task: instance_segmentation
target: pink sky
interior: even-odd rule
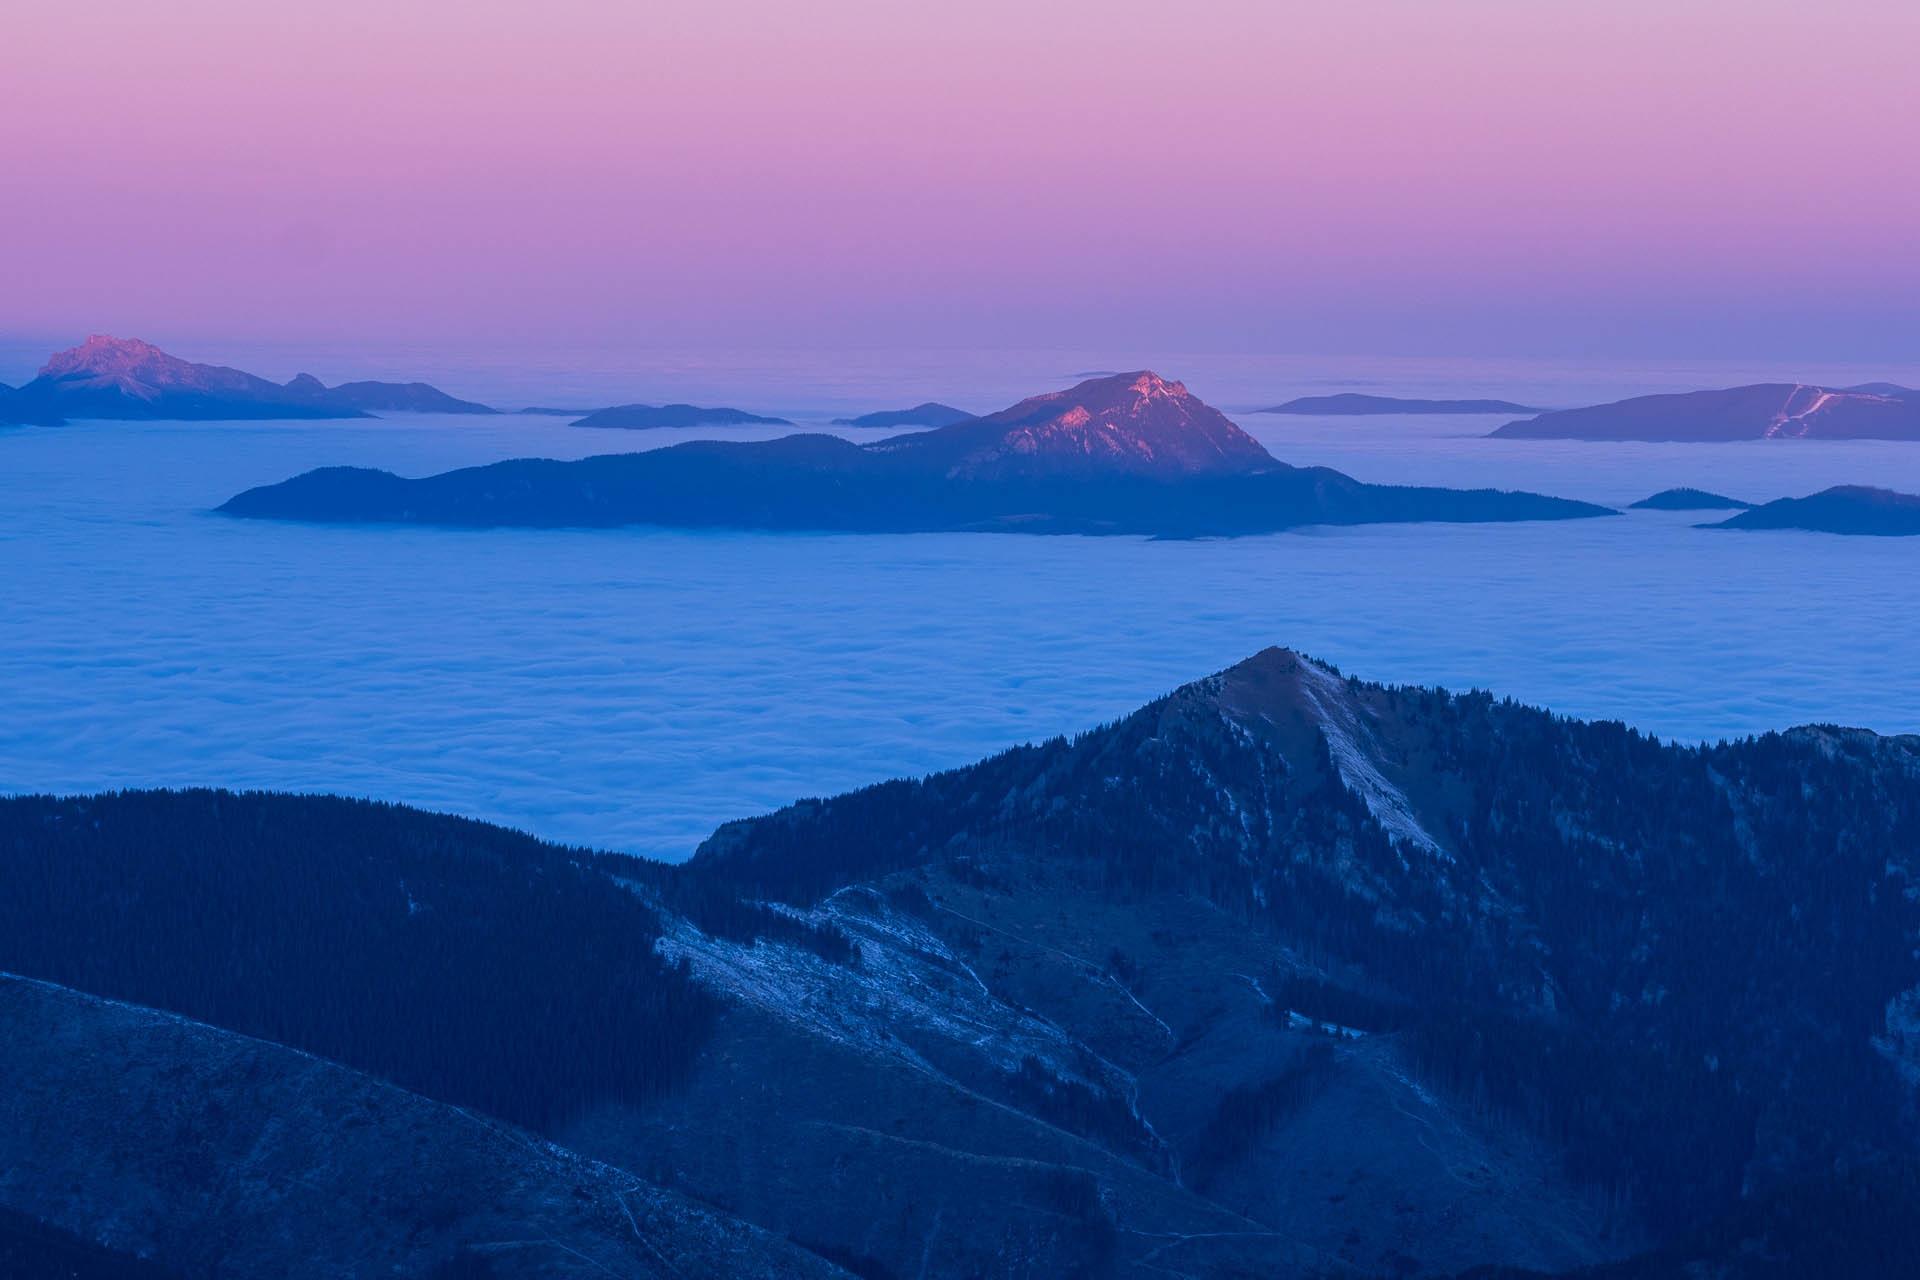
[[[902,0],[545,0],[280,0],[8,0],[0,102],[0,332],[514,341],[714,344],[1162,345],[1179,350],[1744,354],[1913,359],[1920,321],[1920,3],[1886,2],[1450,0],[907,3]]]

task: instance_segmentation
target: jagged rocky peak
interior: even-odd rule
[[[1035,396],[977,420],[872,446],[886,452],[943,455],[951,474],[972,477],[1041,477],[1074,472],[1118,473],[1167,478],[1204,473],[1265,470],[1276,465],[1275,459],[1252,437],[1177,381],[1168,380],[1150,370],[1088,379],[1067,390]]]

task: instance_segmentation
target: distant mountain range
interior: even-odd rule
[[[1794,529],[1854,535],[1907,536],[1920,535],[1920,496],[1863,486],[1836,486],[1804,498],[1776,500],[1747,510],[1723,522],[1702,527],[1739,530]]]
[[[909,409],[869,413],[855,417],[834,419],[832,424],[872,429],[888,429],[902,427],[940,428],[971,420],[975,415],[953,407],[935,402],[925,402]]]
[[[1867,384],[1874,389],[1830,389],[1810,384],[1752,384],[1729,389],[1643,396],[1601,405],[1544,413],[1532,419],[1510,423],[1491,433],[1494,437],[1610,441],[1725,442],[1770,439],[1871,439],[1920,440],[1920,395],[1893,384]]]
[[[186,362],[142,341],[94,335],[80,346],[53,355],[32,381],[12,391],[0,391],[0,423],[56,424],[68,419],[173,420],[246,420],[304,418],[361,418],[385,411],[491,414],[497,411],[482,404],[456,399],[425,383],[352,382],[329,388],[307,373],[280,385],[233,368]]]
[[[1662,743],[1618,723],[1583,723],[1487,694],[1375,685],[1273,648],[1100,728],[723,826],[681,867],[561,847],[476,822],[341,798],[192,791],[0,800],[0,1249],[79,1257],[110,1277],[765,1277],[1403,1278],[1498,1266],[1624,1280],[1908,1275],[1920,1244],[1914,1111],[1920,1099],[1920,740],[1820,725],[1710,746]]]
[[[1329,395],[1302,397],[1268,408],[1253,410],[1257,413],[1278,414],[1344,416],[1362,416],[1396,414],[1477,414],[1538,413],[1537,409],[1507,401],[1490,399],[1406,399],[1354,393],[1341,393]]]
[[[1609,514],[1607,508],[1532,494],[1367,485],[1330,469],[1289,467],[1183,385],[1143,371],[1086,381],[1068,390],[1032,397],[994,415],[860,445],[827,435],[796,435],[761,443],[694,442],[662,450],[565,462],[520,460],[411,480],[373,470],[333,467],[239,494],[220,509],[233,515],[326,522],[405,522],[474,526],[609,526],[631,524],[862,531],[980,530],[1205,536],[1259,533],[1311,524],[1558,519]]]
[[[1693,488],[1684,487],[1665,490],[1630,505],[1631,509],[1668,510],[1673,511],[1751,508],[1755,504]]]

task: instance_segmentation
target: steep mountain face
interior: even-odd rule
[[[1856,535],[1889,536],[1920,536],[1920,496],[1864,486],[1836,486],[1801,499],[1780,499],[1743,512],[1727,520],[1707,527],[1740,530],[1793,529]]]
[[[830,435],[796,435],[759,443],[694,442],[665,449],[568,461],[518,460],[413,480],[357,467],[322,469],[234,496],[220,510],[238,516],[323,522],[427,523],[458,526],[603,527],[645,523],[669,526],[881,532],[968,531],[1150,535],[1172,537],[1248,535],[1314,524],[1423,521],[1492,521],[1576,518],[1612,514],[1605,508],[1530,494],[1368,485],[1326,468],[1289,468],[1178,383],[1145,373],[1090,380],[1067,392],[1032,398],[996,415],[860,446]]]
[[[135,1275],[325,1277],[351,1275],[605,1277],[831,1277],[845,1274],[819,1257],[734,1219],[467,1111],[423,1098],[307,1055],[165,1014],[101,1000],[52,985],[0,973],[0,1202],[16,1215],[81,1237],[145,1264]]]
[[[1758,384],[1729,389],[1637,397],[1609,404],[1545,413],[1530,420],[1506,424],[1492,435],[1512,438],[1718,442],[1763,439],[1920,439],[1920,400],[1858,391],[1837,390],[1804,384]]]
[[[998,480],[1080,475],[1124,475],[1169,479],[1203,474],[1240,473],[1269,469],[1279,465],[1256,440],[1189,392],[1183,383],[1167,381],[1149,370],[1087,380],[1067,390],[1030,397],[1002,411],[935,431],[880,442],[868,447],[877,454],[941,468],[950,478]]]
[[[233,368],[186,362],[142,341],[92,335],[82,345],[54,355],[31,382],[14,393],[13,415],[29,422],[67,418],[218,420],[367,417],[373,409],[461,413],[493,413],[489,407],[453,398],[424,383],[356,382],[329,389],[312,375],[300,374],[283,386]]]
[[[1920,740],[1817,726],[1705,749],[1662,744],[1617,724],[1581,724],[1483,695],[1367,685],[1285,650],[1272,650],[1091,733],[726,826],[683,868],[557,848],[475,823],[323,798],[164,793],[0,803],[0,967],[292,1043],[476,1112],[502,1117],[717,1219],[741,1219],[862,1276],[1418,1275],[1491,1264],[1557,1272],[1658,1247],[1621,1276],[1739,1258],[1767,1204],[1769,1248],[1812,1250],[1835,1238],[1836,1204],[1861,1206],[1860,1247],[1883,1248],[1920,1134]],[[143,1149],[123,1114],[191,1116],[266,1079],[258,1113],[298,1116],[299,1158],[371,1187],[459,1188],[482,1175],[445,1127],[364,1132],[362,1093],[179,1065],[136,1074],[47,1038],[68,1020],[0,1000],[0,1095],[26,1176],[0,1185],[0,1205],[118,1250],[178,1216],[213,1249],[249,1239],[258,1134],[226,1114],[210,1147],[171,1122]],[[109,1036],[137,1063],[188,1063],[115,1027]],[[286,1221],[331,1233],[331,1209],[299,1200]],[[184,1177],[157,1162],[181,1150],[208,1152]],[[232,1164],[240,1192],[196,1192]],[[473,1242],[464,1231],[427,1235],[437,1249]]]

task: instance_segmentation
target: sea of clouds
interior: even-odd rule
[[[1572,715],[1623,719],[1661,735],[1699,741],[1818,720],[1920,731],[1920,665],[1909,661],[1920,608],[1912,588],[1920,541],[1698,531],[1701,515],[1644,512],[1558,525],[1376,527],[1197,542],[1006,535],[861,536],[313,527],[226,519],[210,511],[233,492],[318,465],[353,462],[417,474],[513,456],[578,456],[720,433],[606,433],[548,418],[396,416],[371,423],[91,424],[0,431],[0,791],[76,792],[150,785],[284,788],[380,797],[507,823],[557,840],[682,859],[721,821],[870,782],[962,764],[1015,742],[1086,729],[1271,644],[1290,644],[1370,679],[1492,689]],[[1236,415],[1285,460],[1338,466],[1367,480],[1522,487],[1617,505],[1681,483],[1761,500],[1853,480],[1920,491],[1920,446],[1890,444],[1612,445],[1484,440],[1497,418],[1309,419]]]

